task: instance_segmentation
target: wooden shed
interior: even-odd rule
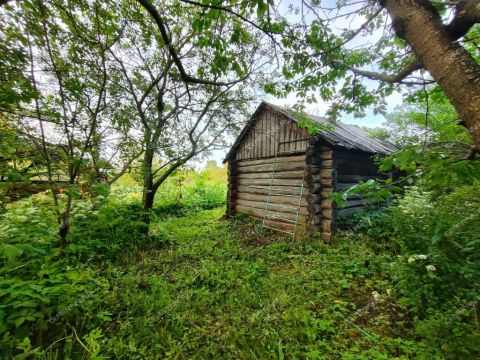
[[[335,222],[338,218],[350,215],[365,206],[361,199],[354,197],[348,198],[346,206],[339,210],[329,197],[332,192],[346,190],[358,182],[378,177],[378,170],[373,159],[375,155],[386,155],[397,150],[392,144],[371,138],[360,127],[339,122],[314,136],[310,136],[307,131],[297,125],[298,116],[291,110],[262,102],[244,128],[223,161],[228,163],[228,184],[227,217],[238,213],[250,215],[262,220],[263,226],[295,235],[301,232],[320,233],[324,241],[329,241],[335,229]],[[307,115],[313,122],[330,125],[326,119],[315,116]]]

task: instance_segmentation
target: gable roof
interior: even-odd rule
[[[389,142],[371,138],[363,129],[356,125],[352,125],[337,121],[334,125],[325,118],[307,114],[307,117],[314,122],[326,125],[333,125],[335,129],[329,130],[321,130],[315,137],[326,143],[326,145],[335,148],[373,154],[387,155],[399,149],[396,146]],[[236,150],[257,118],[258,114],[268,109],[280,113],[295,122],[299,119],[290,109],[274,105],[263,100],[244,128],[227,154],[224,162],[228,160]]]

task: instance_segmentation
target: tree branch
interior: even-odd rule
[[[480,23],[480,2],[477,0],[461,0],[455,7],[455,16],[449,24],[444,27],[447,32],[452,40],[457,40],[465,35],[470,29],[473,26],[477,23]]]
[[[136,0],[151,16],[154,20],[157,25],[161,35],[162,39],[170,54],[178,70],[183,81],[187,83],[192,83],[208,85],[221,86],[227,86],[235,84],[240,82],[248,78],[250,74],[248,74],[243,77],[230,82],[221,82],[202,79],[197,78],[190,75],[186,72],[180,57],[175,49],[171,39],[168,33],[167,28],[162,18],[159,13],[150,1],[151,0]]]
[[[245,17],[237,12],[234,11],[228,7],[212,4],[202,3],[197,1],[187,0],[180,0],[181,2],[200,7],[205,8],[223,11],[228,13],[242,20],[242,21],[251,25],[255,28],[261,31],[267,35],[276,45],[281,46],[276,40],[272,34],[280,34],[276,32],[266,29]],[[267,2],[268,9],[270,9],[270,4],[271,3]]]
[[[421,69],[422,65],[417,61],[419,60],[414,60],[408,64],[402,69],[398,73],[391,75],[386,73],[382,73],[370,71],[367,71],[355,68],[349,68],[352,72],[358,75],[366,77],[370,79],[377,80],[391,84],[395,83],[399,83],[403,81],[407,77],[415,71]]]

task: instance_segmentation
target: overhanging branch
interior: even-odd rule
[[[391,74],[369,71],[363,70],[355,68],[349,68],[352,72],[358,75],[366,77],[370,79],[377,80],[388,83],[392,84],[401,82],[407,77],[415,71],[421,69],[422,65],[416,60],[415,60],[408,64],[402,69],[398,73],[391,75]]]
[[[444,27],[447,32],[452,40],[457,40],[465,35],[475,24],[480,23],[480,1],[476,0],[462,0],[457,3],[455,7],[455,16],[449,24]]]
[[[136,0],[151,16],[157,25],[161,35],[162,39],[170,54],[178,70],[183,81],[187,83],[192,83],[208,85],[221,86],[227,86],[235,84],[240,82],[248,78],[250,74],[248,74],[243,77],[230,82],[221,82],[197,78],[190,75],[186,72],[180,57],[177,53],[170,37],[168,33],[167,28],[162,18],[156,9],[150,1],[151,0]]]

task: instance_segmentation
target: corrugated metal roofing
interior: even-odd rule
[[[333,130],[321,130],[316,136],[331,146],[337,148],[342,148],[346,150],[359,151],[374,154],[378,154],[387,155],[398,150],[395,145],[386,141],[371,138],[365,131],[358,126],[348,124],[338,121],[334,124],[331,123],[325,118],[312,115],[306,115],[311,120],[321,124],[334,126]],[[224,160],[228,160],[247,133],[247,129],[262,109],[269,108],[281,113],[296,122],[298,118],[291,110],[262,101],[252,117],[237,139]]]

